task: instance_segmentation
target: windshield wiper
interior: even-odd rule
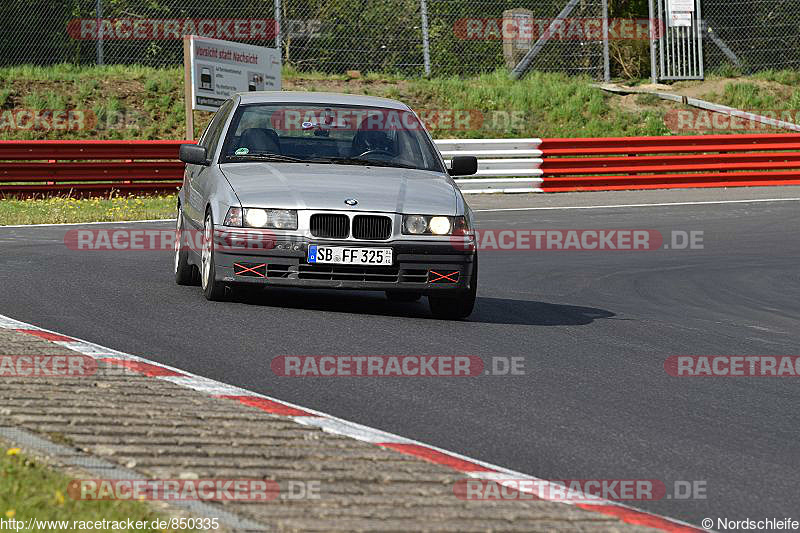
[[[226,156],[226,161],[232,160],[241,161],[253,160],[256,161],[285,162],[309,162],[306,160],[280,154],[261,154],[255,153],[253,154],[239,154]]]
[[[316,163],[354,165],[388,167],[394,167],[416,169],[417,167],[413,165],[355,158],[340,157],[303,159],[280,154],[268,153],[251,153],[249,154],[236,154],[226,156],[226,162],[233,161],[258,161],[281,162]]]
[[[319,163],[326,163],[350,165],[374,166],[385,167],[394,167],[416,169],[416,166],[406,164],[371,160],[356,158],[343,158],[340,157],[336,158],[319,158],[308,160],[308,162]]]

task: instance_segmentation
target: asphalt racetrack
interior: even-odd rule
[[[797,516],[800,479],[800,378],[678,378],[666,374],[663,361],[671,355],[800,355],[800,190],[786,187],[720,192],[692,191],[513,196],[469,199],[476,209],[547,207],[554,209],[479,211],[481,229],[655,229],[668,240],[673,231],[703,232],[703,249],[640,251],[483,251],[477,309],[467,322],[450,322],[431,319],[426,302],[390,304],[381,293],[269,290],[240,302],[209,303],[196,287],[178,287],[173,280],[171,252],[68,250],[63,241],[69,227],[0,228],[0,312],[11,317],[513,469],[547,479],[659,479],[671,493],[675,481],[701,482],[707,499],[640,501],[635,506],[698,524],[703,518],[758,519]],[[290,378],[273,375],[270,360],[279,355],[478,355],[490,366],[492,357],[524,357],[524,375],[463,378]],[[782,201],[565,209],[560,207],[743,199],[786,199]],[[167,228],[172,222],[121,226]]]

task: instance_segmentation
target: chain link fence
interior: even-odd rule
[[[225,38],[225,33],[218,26],[220,21],[233,20],[272,20],[274,16],[274,0],[239,2],[228,0],[154,0],[146,2],[139,0],[49,0],[45,2],[33,2],[29,0],[4,0],[0,5],[0,65],[29,64],[44,65],[57,63],[88,64],[139,64],[158,67],[182,65],[183,61],[183,47],[180,33],[185,30],[197,34],[201,29],[211,33],[222,33],[221,38]],[[227,40],[240,40],[263,46],[274,46],[274,39],[236,39],[230,28],[231,35]],[[178,35],[164,30],[163,24],[177,22]],[[212,23],[202,28],[197,27],[204,21]],[[100,25],[92,26],[100,18]]]
[[[77,65],[98,64],[140,64],[160,67],[181,65],[183,56],[181,33],[191,33],[273,47],[279,39],[285,63],[298,70],[337,73],[352,70],[418,75],[465,75],[505,68],[512,69],[524,58],[530,69],[589,75],[595,79],[603,79],[605,62],[602,36],[585,30],[603,19],[606,0],[252,0],[248,2],[221,0],[50,0],[41,3],[28,0],[4,0],[0,6],[0,65],[72,63]],[[731,64],[745,71],[800,67],[800,0],[703,0],[705,59],[708,70]],[[551,21],[558,18],[577,22],[578,32],[552,31]],[[245,31],[236,33],[236,21],[244,21]],[[504,23],[514,19],[513,32]],[[521,31],[524,20],[531,31]],[[101,20],[93,34],[91,26]],[[540,39],[549,30],[549,37]]]
[[[604,66],[602,34],[593,35],[585,30],[594,23],[601,24],[604,12],[602,0],[567,1],[563,0],[471,0],[427,0],[431,30],[431,62],[433,72],[448,74],[471,73],[505,67],[513,68],[536,43],[538,36],[542,36],[557,17],[575,22],[571,32],[568,28],[553,28],[551,37],[543,41],[544,45],[534,57],[530,65],[531,70],[558,71],[573,74],[587,74],[596,79],[602,79]],[[495,21],[500,25],[500,31],[507,39],[495,39]],[[516,20],[516,24],[502,26],[509,19]]]
[[[174,66],[182,64],[182,41],[174,33],[167,37],[164,25],[176,23],[181,31],[272,47],[278,32],[285,63],[299,70],[342,72],[349,70],[389,72],[407,74],[458,75],[489,71],[508,66],[537,41],[537,27],[560,15],[576,18],[602,20],[603,0],[277,0],[238,2],[230,0],[155,0],[147,3],[131,0],[55,0],[37,4],[27,0],[5,0],[0,7],[0,65],[69,63],[78,64],[140,64],[152,66]],[[547,40],[530,66],[536,69],[603,76],[602,39],[571,36]],[[232,29],[219,26],[238,21],[279,20],[277,27],[256,35],[251,32],[236,36]],[[502,26],[511,9],[523,12],[532,30],[525,35]],[[563,10],[567,4],[574,4],[566,15]],[[100,18],[100,26],[91,27]]]
[[[513,59],[519,57],[517,50],[531,49],[539,24],[548,22],[559,15],[567,4],[567,0],[403,0],[395,2],[358,2],[328,1],[317,4],[284,0],[282,4],[283,20],[314,20],[322,31],[314,38],[283,38],[284,56],[287,62],[301,69],[307,68],[328,72],[349,69],[454,75],[478,73],[513,65]],[[602,39],[551,39],[536,57],[532,67],[536,69],[576,73],[587,73],[594,77],[601,77],[603,70]],[[569,17],[602,20],[602,0],[583,0],[570,11]],[[529,34],[503,25],[512,9],[525,14],[532,30]]]
[[[703,0],[703,17],[705,21],[705,60],[707,71],[730,66],[735,67],[746,74],[769,69],[800,69],[800,0]]]

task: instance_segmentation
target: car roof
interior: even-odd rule
[[[239,93],[240,104],[272,103],[307,104],[319,104],[367,106],[406,110],[410,109],[407,105],[395,100],[385,98],[360,95],[323,92],[277,91],[256,91]]]

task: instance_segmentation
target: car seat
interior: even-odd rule
[[[278,135],[273,129],[261,128],[247,128],[242,134],[238,146],[247,148],[251,153],[272,153],[281,154],[280,140]]]

